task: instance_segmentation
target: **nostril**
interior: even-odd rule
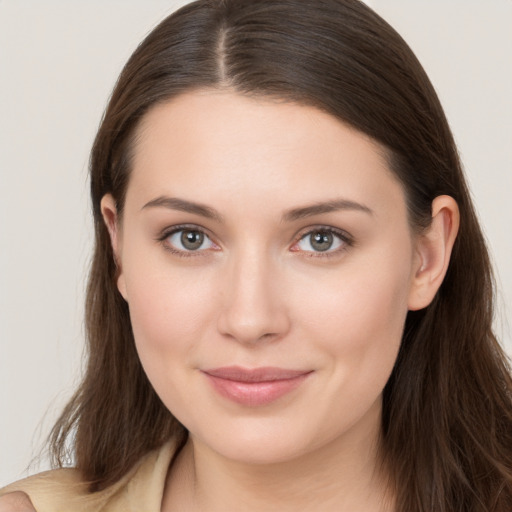
[[[249,344],[259,344],[263,342],[267,342],[274,341],[282,337],[289,330],[289,324],[287,316],[275,309],[272,311],[261,312],[251,315],[242,315],[240,310],[236,311],[224,311],[220,317],[218,323],[218,329],[221,334],[231,338],[240,343]]]

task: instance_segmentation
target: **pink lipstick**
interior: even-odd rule
[[[222,396],[242,405],[249,406],[260,406],[270,404],[297,388],[313,371],[293,370],[271,367],[265,367],[250,369],[234,366],[202,370],[215,390]]]

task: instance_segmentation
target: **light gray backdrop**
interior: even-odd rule
[[[63,403],[70,396],[81,367],[83,292],[91,239],[87,182],[88,152],[109,93],[122,66],[142,37],[169,12],[186,2],[166,0],[89,0],[85,2],[62,0],[0,0],[0,486],[23,476]],[[512,352],[511,329],[504,324],[511,318],[512,290],[512,135],[512,0],[368,0],[370,4],[402,34],[419,56],[439,93],[459,145],[477,207],[491,247],[500,284],[501,313],[496,324],[508,351]],[[44,458],[41,465],[33,466],[32,471],[48,467]]]

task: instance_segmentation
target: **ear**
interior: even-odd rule
[[[103,196],[100,205],[103,219],[108,230],[113,251],[115,261],[117,268],[117,286],[119,291],[125,300],[127,300],[126,286],[122,267],[121,248],[121,239],[120,222],[117,211],[116,202],[111,194],[107,194]]]
[[[414,267],[415,274],[413,275],[408,304],[409,310],[417,310],[427,307],[433,300],[447,272],[451,254],[459,226],[459,211],[457,203],[452,197],[443,195],[436,197],[432,204],[432,221],[426,232],[420,234],[416,242],[416,259]]]

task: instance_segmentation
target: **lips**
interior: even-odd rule
[[[272,367],[265,367],[250,369],[235,366],[203,370],[203,374],[205,375],[215,391],[223,397],[241,405],[250,406],[263,406],[273,402],[293,391],[310,375],[313,371],[295,370]]]

